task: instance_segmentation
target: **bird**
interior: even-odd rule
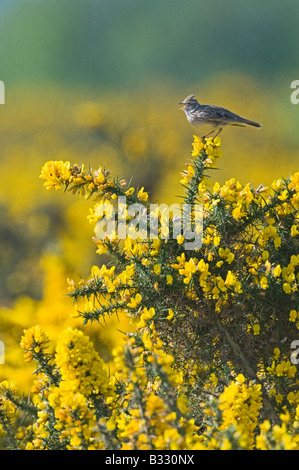
[[[188,122],[198,128],[205,128],[207,132],[202,138],[205,138],[218,130],[218,131],[214,137],[218,136],[225,126],[249,126],[259,128],[262,126],[257,122],[246,119],[224,108],[216,106],[204,105],[199,104],[194,95],[189,95],[182,102],[178,103],[183,106],[179,109],[185,112]]]

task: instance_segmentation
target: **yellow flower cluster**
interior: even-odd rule
[[[235,274],[229,269],[224,280],[221,276],[211,276],[211,272],[209,270],[209,263],[205,263],[204,259],[191,258],[187,261],[186,261],[184,252],[182,255],[177,257],[178,263],[172,265],[173,268],[178,270],[180,275],[184,277],[183,282],[188,285],[196,273],[197,275],[197,282],[202,288],[205,296],[209,297],[211,295],[213,299],[219,299],[222,292],[226,294],[229,292],[242,293],[241,284],[237,279]],[[229,263],[233,260],[233,255],[228,248],[229,254],[226,261]],[[225,251],[221,248],[219,250],[220,257],[226,257]],[[217,262],[217,267],[222,266],[223,261]]]
[[[114,187],[114,183],[112,181],[108,181],[109,172],[106,171],[101,167],[97,170],[90,172],[84,172],[84,165],[80,169],[77,165],[73,165],[68,161],[65,162],[61,161],[47,161],[41,171],[40,178],[46,180],[44,184],[46,189],[60,189],[64,186],[73,185],[70,189],[73,193],[79,192],[80,196],[85,194],[88,196],[96,190],[102,190],[108,187]]]
[[[37,357],[39,354],[43,354],[48,347],[49,343],[49,339],[47,335],[42,328],[37,325],[25,331],[20,344],[24,351],[25,355],[25,361],[30,362]]]
[[[295,450],[299,450],[299,443],[298,434],[297,436],[293,434],[290,424],[290,416],[287,414],[281,415],[283,422],[281,425],[274,425],[273,428],[268,420],[264,421],[260,426],[260,434],[256,438],[256,446],[257,450],[284,450],[288,451]]]
[[[286,361],[284,360],[277,364],[273,360],[271,367],[268,367],[267,370],[270,374],[276,375],[278,377],[285,376],[290,378],[294,378],[296,374],[297,370],[297,367],[288,360]]]
[[[0,438],[6,434],[12,424],[16,419],[18,417],[19,413],[14,403],[5,396],[7,393],[16,392],[15,387],[10,386],[7,381],[0,382]]]
[[[254,444],[254,432],[258,422],[259,411],[262,405],[261,389],[261,385],[255,384],[246,385],[244,376],[240,373],[234,382],[227,386],[219,398],[219,407],[223,412],[220,430],[228,429],[231,425],[235,426],[237,436],[238,436],[240,445],[245,449],[252,449]]]
[[[182,172],[181,182],[186,189],[186,202],[192,203],[200,196],[204,209],[204,222],[203,245],[200,253],[184,251],[184,237],[178,237],[174,256],[167,257],[167,240],[133,240],[128,237],[120,250],[116,235],[108,240],[97,240],[98,254],[110,252],[128,263],[125,270],[116,275],[113,267],[92,268],[92,279],[76,288],[89,298],[85,308],[85,315],[100,312],[95,307],[96,303],[103,305],[102,314],[109,314],[123,310],[137,320],[136,326],[139,342],[130,339],[131,359],[134,372],[127,365],[123,349],[115,357],[116,376],[118,381],[130,377],[126,392],[128,412],[119,418],[116,408],[113,412],[113,417],[107,420],[107,426],[116,431],[125,448],[149,448],[147,410],[151,408],[153,415],[168,416],[162,396],[151,395],[152,391],[163,384],[158,380],[150,385],[150,394],[144,392],[148,385],[147,368],[157,366],[171,384],[183,398],[184,383],[186,376],[192,385],[196,383],[196,373],[191,372],[194,362],[189,360],[189,371],[182,358],[182,351],[173,348],[176,358],[166,350],[163,336],[160,331],[161,322],[166,322],[165,329],[170,332],[171,325],[178,325],[177,320],[187,318],[190,322],[190,312],[196,320],[206,315],[196,308],[180,307],[182,300],[174,297],[172,302],[156,303],[149,304],[148,291],[169,297],[179,288],[186,296],[186,305],[208,302],[209,308],[217,312],[231,344],[237,348],[226,329],[227,324],[237,331],[236,327],[229,318],[236,310],[239,321],[243,322],[243,339],[248,332],[248,344],[263,337],[281,319],[269,309],[254,307],[250,298],[264,298],[272,295],[291,296],[291,302],[287,308],[289,321],[296,324],[297,316],[293,295],[297,293],[298,271],[298,254],[291,254],[287,265],[278,258],[285,234],[293,241],[297,236],[298,220],[298,174],[293,174],[290,179],[272,183],[270,195],[264,185],[255,190],[250,184],[243,185],[233,177],[222,186],[218,183],[214,184],[212,191],[208,191],[209,184],[204,172],[210,167],[215,167],[216,161],[221,155],[219,138],[202,140],[194,136],[192,156],[198,160],[187,165],[186,171]],[[242,374],[219,395],[219,408],[222,413],[221,436],[233,425],[236,439],[242,448],[254,449],[260,409],[262,405],[262,385],[251,383],[247,385]],[[286,360],[276,364],[277,357],[269,367],[266,361],[263,373],[272,384],[272,391],[269,396],[275,397],[274,406],[281,404],[280,393],[274,393],[275,378],[293,379],[297,378],[297,368]],[[231,444],[228,438],[217,436],[218,444],[214,443],[215,433],[210,441],[207,435],[196,438],[197,445],[209,448],[229,448]],[[208,379],[203,390],[219,387],[218,376],[205,364],[200,371],[208,371]],[[142,395],[145,405],[143,412],[136,405],[130,406],[137,393]],[[168,440],[157,433],[156,445],[169,448]],[[222,330],[209,338],[213,345],[219,345]],[[90,221],[98,222],[97,205],[91,210]],[[139,200],[147,201],[148,197],[143,188],[137,194]],[[296,405],[296,396],[288,395],[290,406]],[[126,196],[134,196],[135,188],[128,188],[125,192]],[[183,368],[180,373],[175,369],[178,358]],[[108,198],[112,201],[116,192],[116,187],[114,192],[109,189]],[[174,430],[168,427],[165,432],[175,438]],[[191,341],[197,336],[188,331]],[[219,351],[212,360],[217,364]],[[289,226],[285,216],[291,214]],[[154,421],[150,421],[150,428],[155,427]],[[146,282],[143,287],[137,280]],[[104,295],[100,297],[95,287]],[[106,196],[98,204],[106,202]],[[105,300],[110,303],[106,309]]]
[[[192,157],[196,158],[197,157],[203,156],[202,162],[203,168],[215,168],[216,163],[218,158],[222,157],[222,153],[220,150],[221,140],[218,136],[214,139],[210,138],[206,138],[204,141],[198,137],[194,136],[193,146],[193,150],[191,153]],[[182,177],[180,181],[182,185],[188,185],[194,179],[196,171],[195,163],[187,164],[187,170],[180,173]],[[198,192],[203,193],[206,188],[206,177],[203,177],[198,183]]]
[[[37,381],[32,390],[34,402],[38,410],[37,414],[38,418],[35,424],[24,429],[20,428],[19,433],[22,438],[28,433],[33,433],[35,437],[26,443],[26,450],[47,448],[51,450],[52,440],[54,436],[59,440],[61,446],[65,446],[69,449],[100,449],[104,446],[100,440],[100,431],[96,429],[97,419],[95,403],[99,402],[103,407],[107,399],[111,399],[114,393],[112,385],[109,380],[107,371],[103,361],[95,350],[89,338],[80,331],[69,328],[63,333],[58,342],[55,355],[50,362],[53,366],[50,374],[44,357],[38,357],[41,350],[40,345],[43,345],[43,353],[45,353],[45,345],[50,342],[44,332],[40,328],[36,327],[25,332],[21,342],[26,355],[26,360],[36,359],[44,369],[43,374],[39,376]],[[28,351],[32,351],[33,348],[35,353],[28,357]]]
[[[197,434],[198,429],[193,420],[185,418],[187,401],[183,394],[176,392],[176,387],[182,383],[182,376],[173,373],[172,365],[174,360],[171,355],[165,354],[156,338],[149,340],[150,332],[147,330],[147,334],[143,334],[143,346],[137,346],[134,337],[129,340],[125,349],[119,348],[115,349],[114,355],[117,366],[114,378],[116,384],[122,384],[125,389],[122,394],[123,398],[121,405],[124,412],[120,413],[115,401],[113,415],[105,422],[108,429],[114,431],[122,445],[122,450],[135,450],[166,449],[173,450],[196,449],[202,448],[201,439]],[[150,378],[147,373],[149,366],[154,368],[156,377]]]
[[[78,192],[80,196],[84,195],[87,199],[94,193],[100,193],[105,194],[105,200],[102,200],[102,205],[104,202],[109,205],[109,200],[121,195],[129,197],[135,192],[135,188],[131,187],[125,190],[127,183],[125,179],[120,179],[117,181],[113,181],[110,176],[110,172],[101,167],[96,170],[91,170],[85,171],[84,166],[79,167],[75,164],[71,165],[69,161],[48,161],[42,168],[40,178],[46,180],[44,184],[46,189],[61,189],[65,187],[74,194]],[[135,200],[146,202],[148,198],[148,193],[146,193],[143,187],[136,192]],[[91,217],[94,212],[93,210]]]
[[[108,377],[103,361],[95,350],[92,341],[79,330],[73,330],[69,327],[63,334],[60,339],[56,349],[55,361],[60,373],[61,379],[60,388],[67,389],[72,392],[78,392],[87,397],[100,394],[105,397],[111,395],[111,388],[109,384]]]
[[[72,175],[71,169],[71,165],[69,161],[49,161],[43,166],[40,177],[47,180],[44,185],[47,190],[53,189],[60,190],[64,183],[69,181]]]
[[[207,138],[203,140],[194,134],[194,140],[192,146],[193,146],[193,150],[191,154],[193,158],[199,157],[203,149],[205,159],[204,157],[203,163],[209,165],[214,165],[216,161],[215,159],[222,156],[222,151],[220,150],[221,140],[219,137],[213,138]]]
[[[86,449],[91,450],[100,449],[104,447],[98,442],[99,438],[99,434],[94,429],[96,426],[96,416],[93,410],[89,408],[85,396],[79,392],[74,392],[63,390],[60,386],[50,390],[48,398],[49,405],[54,411],[56,422],[55,429],[59,434],[59,439],[63,442],[68,442],[67,448],[71,450],[75,449],[82,450]],[[39,426],[37,435],[42,436],[46,439],[51,436],[42,429],[44,425],[50,417],[48,413],[42,410],[38,414],[39,418],[37,423]],[[34,440],[32,444],[39,447],[42,443],[38,441]]]
[[[68,328],[60,337],[53,353],[48,337],[40,326],[27,329],[21,341],[26,361],[37,361],[36,380],[31,391],[30,417],[23,426],[15,417],[24,404],[3,385],[0,405],[3,440],[8,438],[7,428],[15,426],[14,447],[30,449],[101,449],[146,450],[249,449],[298,449],[297,433],[299,418],[298,371],[288,355],[289,341],[296,339],[298,320],[298,283],[299,279],[298,216],[299,174],[291,175],[289,179],[275,181],[269,190],[263,186],[255,189],[249,184],[243,185],[233,177],[221,185],[217,183],[210,185],[205,172],[214,166],[221,155],[219,138],[202,140],[194,136],[192,155],[194,160],[181,175],[181,182],[185,188],[185,203],[193,204],[200,199],[203,205],[203,244],[200,249],[186,250],[182,234],[176,239],[134,239],[118,240],[116,232],[103,240],[95,239],[98,255],[109,254],[115,262],[92,266],[90,278],[76,283],[68,279],[69,296],[75,301],[75,317],[82,317],[84,322],[101,323],[124,316],[133,323],[133,332],[123,331],[123,345],[119,342],[107,367],[90,340],[81,330]],[[101,222],[104,206],[110,216],[118,196],[126,196],[129,202],[148,202],[148,192],[128,186],[125,180],[112,180],[108,171],[101,167],[96,171],[65,162],[45,163],[41,174],[47,189],[68,189],[88,197],[95,193],[97,200],[88,217],[91,223]],[[127,136],[126,149],[134,142],[134,136]],[[125,221],[130,221],[125,207]]]

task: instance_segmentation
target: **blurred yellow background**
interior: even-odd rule
[[[54,340],[67,325],[80,326],[80,321],[70,317],[75,308],[67,294],[67,278],[88,277],[92,265],[109,262],[104,256],[96,255],[92,228],[87,219],[92,202],[59,192],[46,192],[39,177],[42,165],[49,160],[65,160],[93,167],[105,166],[116,177],[124,177],[149,192],[152,202],[173,203],[181,196],[180,173],[190,157],[193,136],[199,132],[188,123],[178,103],[193,92],[200,103],[222,106],[249,119],[263,123],[261,130],[242,128],[225,129],[221,135],[223,156],[213,178],[221,183],[233,177],[244,183],[269,185],[275,178],[287,177],[298,168],[299,132],[299,107],[290,103],[290,83],[296,78],[291,50],[286,61],[287,42],[295,47],[299,37],[293,26],[299,15],[295,1],[284,2],[284,17],[279,2],[273,1],[271,14],[254,0],[250,5],[240,1],[236,10],[232,0],[223,12],[222,2],[186,1],[183,8],[179,1],[151,2],[152,8],[144,2],[96,1],[26,2],[14,0],[10,7],[7,1],[2,3],[0,73],[6,89],[6,104],[0,106],[1,217],[0,234],[1,257],[0,262],[0,339],[5,343],[5,364],[0,366],[0,380],[7,378],[27,388],[30,380],[29,368],[24,364],[18,344],[24,329],[39,323]],[[105,360],[109,361],[111,349],[131,326],[126,319],[111,319],[109,326],[91,325],[87,329]],[[277,37],[285,29],[289,32],[282,46]]]

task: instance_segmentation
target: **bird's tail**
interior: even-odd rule
[[[253,127],[260,128],[262,127],[261,124],[254,121],[248,120],[244,118],[245,119],[242,119],[241,123],[244,125],[252,126]]]

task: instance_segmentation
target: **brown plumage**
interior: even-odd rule
[[[183,104],[182,110],[185,112],[187,119],[193,126],[202,128],[213,129],[203,136],[205,137],[218,130],[217,135],[222,131],[223,127],[228,126],[242,126],[240,127],[248,126],[260,128],[261,124],[242,117],[224,108],[216,106],[204,105],[199,104],[194,95],[190,95],[178,104]]]

